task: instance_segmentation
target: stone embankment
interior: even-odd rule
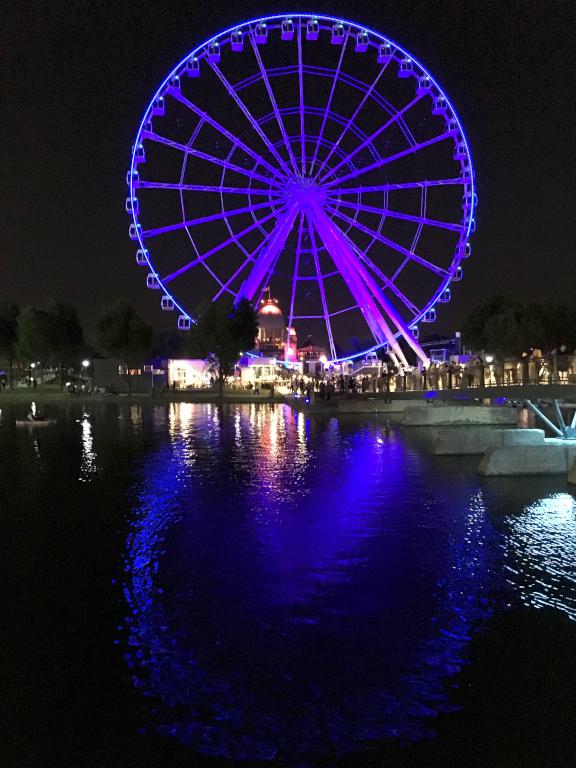
[[[485,425],[504,426],[517,425],[517,414],[515,409],[505,406],[465,405],[430,405],[426,408],[418,407],[410,407],[405,409],[400,420],[403,426],[468,426]]]
[[[395,414],[402,414],[407,410],[411,409],[418,410],[431,407],[425,400],[389,400],[373,397],[375,398],[360,399],[344,398],[337,400],[337,409],[339,413],[372,413]]]
[[[482,475],[491,476],[568,474],[569,470],[573,472],[573,465],[576,458],[576,441],[552,438],[544,440],[544,444],[489,448],[485,453],[480,463],[478,471]]]
[[[447,428],[438,432],[435,436],[432,451],[436,455],[468,455],[483,454],[478,469],[479,474],[486,476],[541,475],[568,475],[569,482],[576,484],[576,441],[545,437],[544,431],[539,429],[478,429],[460,430]]]
[[[436,455],[482,455],[489,449],[495,448],[545,445],[545,434],[543,429],[496,429],[488,427],[479,427],[475,429],[458,429],[448,428],[444,430],[438,430],[434,438],[431,452]]]

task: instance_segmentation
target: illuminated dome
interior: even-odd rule
[[[265,315],[270,315],[278,317],[283,314],[280,308],[271,300],[263,304],[258,311],[258,316]]]
[[[260,302],[260,306],[257,313],[259,327],[258,332],[257,347],[263,354],[271,356],[281,356],[283,352],[286,341],[286,328],[284,316],[277,299],[272,298],[268,288],[265,293],[265,297]]]

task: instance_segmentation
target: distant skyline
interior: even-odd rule
[[[125,297],[155,326],[173,326],[174,317],[160,313],[157,295],[147,291],[135,262],[124,206],[129,152],[141,115],[160,80],[190,49],[221,29],[255,15],[295,10],[287,4],[231,1],[207,14],[205,4],[190,2],[69,3],[30,2],[4,9],[0,35],[2,53],[1,82],[2,194],[0,276],[0,298],[12,298],[22,304],[45,304],[51,297],[75,302],[86,324],[93,324],[102,306]],[[405,46],[433,72],[456,106],[470,142],[475,163],[478,188],[477,231],[473,237],[473,257],[465,263],[465,279],[455,287],[451,304],[442,306],[438,324],[426,328],[431,332],[459,327],[472,305],[494,294],[572,303],[576,226],[572,209],[576,177],[573,150],[576,109],[570,78],[575,66],[576,3],[551,0],[540,2],[391,2],[376,4],[361,0],[353,5],[337,1],[311,3],[303,10],[340,14],[381,31]]]

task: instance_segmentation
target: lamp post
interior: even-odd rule
[[[90,378],[89,371],[91,365],[91,361],[88,359],[83,359],[81,362],[82,369],[87,380]],[[90,392],[91,388],[91,386],[87,388],[87,391]]]
[[[486,363],[488,364],[488,386],[492,385],[494,382],[494,369],[493,364],[494,360],[494,356],[490,354],[485,356]]]

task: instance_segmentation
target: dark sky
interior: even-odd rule
[[[0,119],[1,143],[0,298],[12,297],[23,304],[44,304],[49,297],[68,299],[77,304],[85,321],[92,324],[102,306],[123,295],[155,324],[165,323],[155,293],[147,292],[134,261],[134,248],[127,236],[128,221],[124,208],[130,147],[142,113],[160,80],[186,53],[211,34],[251,16],[288,10],[316,11],[342,15],[377,29],[403,45],[436,76],[456,106],[470,141],[476,167],[479,201],[473,258],[465,263],[465,280],[456,287],[454,301],[443,310],[440,328],[457,327],[473,303],[495,294],[573,302],[575,276],[576,100],[576,3],[572,0],[474,0],[412,0],[311,2],[295,8],[286,3],[229,0],[219,2],[129,0],[78,2],[22,2],[3,3],[0,31],[1,82]]]

